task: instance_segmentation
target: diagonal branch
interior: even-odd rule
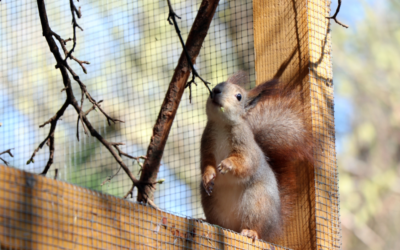
[[[191,60],[187,60],[186,53],[187,51],[190,59],[191,57],[194,62],[201,49],[202,44],[207,34],[211,22],[219,2],[219,0],[203,0],[201,4],[195,20],[190,32],[186,43],[186,52],[184,50],[181,55],[173,76],[170,83],[156,122],[153,129],[153,133],[151,139],[146,155],[147,158],[144,163],[141,175],[140,180],[149,183],[155,183],[157,178],[157,174],[159,170],[161,160],[166,142],[182,96],[188,79],[190,75],[191,64]],[[154,188],[152,184],[145,187],[145,197],[142,192],[138,194],[137,201],[154,200]]]
[[[333,16],[329,17],[325,17],[328,19],[332,19],[337,23],[342,26],[346,28],[350,27],[349,26],[344,24],[337,20],[337,16],[340,10],[341,6],[341,0],[338,0],[338,5],[336,10]]]
[[[185,88],[189,86],[190,93],[189,98],[191,103],[191,84],[193,83],[197,86],[196,82],[195,84],[195,79],[196,77],[200,79],[204,84],[207,88],[211,95],[211,91],[208,85],[211,84],[202,78],[201,78],[195,69],[192,60],[186,47],[180,32],[180,30],[177,24],[176,17],[180,19],[181,19],[174,11],[170,2],[170,0],[167,0],[168,5],[169,9],[169,14],[167,20],[169,24],[174,26],[175,30],[178,35],[180,41],[189,65],[192,71],[192,79],[186,84]]]

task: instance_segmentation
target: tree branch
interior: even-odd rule
[[[51,118],[46,122],[38,127],[40,127],[40,128],[50,123],[51,125],[48,135],[37,148],[33,153],[30,159],[28,160],[27,165],[31,163],[31,162],[34,163],[34,157],[37,152],[43,147],[45,143],[49,142],[49,158],[47,163],[44,169],[41,174],[45,176],[53,162],[54,152],[55,148],[54,144],[54,132],[55,132],[58,120],[60,119],[69,105],[69,103],[67,99],[65,102],[58,112]]]
[[[349,26],[344,24],[337,20],[337,16],[340,10],[341,6],[341,0],[338,0],[338,5],[336,11],[333,16],[329,17],[325,17],[328,19],[332,19],[337,23],[342,26],[346,28],[350,27]]]
[[[211,91],[208,85],[211,84],[202,78],[201,78],[195,69],[192,60],[186,47],[180,32],[180,30],[177,24],[175,17],[181,19],[181,17],[177,16],[172,7],[170,0],[167,0],[168,5],[169,9],[169,14],[167,20],[169,24],[174,26],[176,33],[177,33],[183,49],[187,59],[190,67],[192,71],[192,79],[186,84],[185,88],[189,87],[190,92],[189,97],[190,103],[191,101],[191,84],[193,83],[197,86],[196,82],[195,84],[195,79],[196,77],[200,79],[204,84],[207,88],[211,95]]]
[[[69,105],[73,106],[78,115],[78,125],[81,119],[85,132],[88,130],[90,134],[103,144],[108,150],[120,166],[126,173],[133,183],[130,192],[133,192],[134,187],[138,188],[139,192],[145,193],[145,186],[150,184],[146,182],[137,180],[130,171],[123,161],[118,153],[112,148],[116,145],[120,145],[120,143],[115,143],[109,142],[101,136],[88,120],[87,115],[96,108],[100,110],[107,119],[108,123],[112,122],[123,121],[110,117],[100,106],[101,101],[98,102],[92,98],[82,81],[80,81],[79,77],[69,66],[67,62],[67,57],[72,58],[72,53],[76,46],[76,27],[80,28],[80,26],[76,23],[75,14],[80,17],[81,13],[73,3],[73,0],[70,0],[70,6],[71,10],[74,36],[73,40],[74,44],[72,49],[66,53],[65,44],[67,40],[64,40],[54,32],[50,28],[47,16],[44,0],[37,0],[43,35],[45,37],[49,47],[57,63],[55,68],[59,69],[62,76],[64,87],[62,91],[65,91],[67,96],[65,103],[57,113],[57,114],[48,121],[44,123],[41,127],[50,123],[51,127],[48,135],[45,139],[34,152],[32,156],[28,161],[27,164],[35,161],[33,159],[35,155],[44,144],[49,141],[50,153],[49,161],[41,174],[45,175],[53,162],[54,150],[54,132],[56,128],[57,122]],[[74,80],[79,84],[82,92],[81,107],[78,103],[74,95],[71,85],[71,81],[68,72],[72,75]],[[85,112],[82,111],[82,108],[84,96],[93,104],[92,108]],[[65,59],[63,59],[53,36],[59,41],[63,50],[65,55]]]
[[[150,184],[156,181],[165,145],[175,116],[188,79],[190,75],[191,65],[190,67],[191,60],[187,60],[185,49],[181,55],[173,76],[170,83],[154,128],[150,143],[147,151],[146,158],[141,175],[140,180]],[[191,57],[194,63],[200,51],[202,44],[206,36],[211,22],[219,2],[219,0],[203,0],[201,4],[195,20],[188,37],[186,44],[186,50],[190,59]],[[138,193],[137,201],[154,200],[154,188],[152,184],[145,187],[146,198],[142,193]],[[171,19],[174,19],[174,13],[172,9],[172,15],[170,11]]]

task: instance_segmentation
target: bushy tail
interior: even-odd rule
[[[293,209],[297,199],[299,180],[299,169],[313,166],[313,143],[311,125],[306,123],[305,114],[306,110],[301,100],[299,92],[292,88],[283,88],[277,80],[272,80],[256,87],[249,92],[249,96],[254,96],[261,95],[262,97],[255,107],[247,114],[247,119],[254,133],[255,139],[263,151],[267,159],[277,178],[280,191],[281,205],[281,211],[284,222],[290,220]]]

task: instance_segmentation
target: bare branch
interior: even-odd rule
[[[116,149],[117,149],[119,156],[125,156],[131,159],[133,159],[137,161],[139,165],[140,166],[141,166],[140,159],[146,159],[146,157],[144,156],[135,157],[128,154],[122,151],[118,146],[123,145],[125,144],[123,143],[109,143]],[[101,185],[103,185],[108,182],[112,180],[119,172],[121,168],[121,166],[117,171],[116,173],[111,176],[107,177],[106,180],[103,181]],[[157,182],[160,184],[163,182]],[[154,183],[152,184],[156,184],[158,183]],[[130,191],[131,192],[134,190]],[[140,171],[139,172],[140,174]]]
[[[8,166],[8,162],[2,158],[0,156],[0,160],[4,162],[4,164]]]
[[[81,89],[81,90],[89,101],[91,103],[96,106],[107,119],[108,124],[111,125],[110,121],[114,123],[119,122],[124,123],[124,121],[114,118],[113,118],[106,113],[101,107],[97,101],[93,98],[92,97],[88,91],[87,92],[86,86],[80,79],[78,75],[70,68],[68,64],[65,63],[65,68],[70,72],[73,77],[73,78],[79,85]]]
[[[49,149],[50,149],[48,162],[47,163],[44,169],[41,174],[45,176],[53,162],[54,152],[55,148],[54,143],[54,132],[55,132],[58,120],[60,119],[69,105],[68,99],[56,114],[51,118],[43,124],[39,126],[41,128],[50,123],[51,125],[49,132],[46,138],[39,145],[35,150],[32,155],[30,159],[27,161],[27,165],[31,164],[29,163],[34,163],[34,158],[37,152],[41,149],[42,149],[45,143],[49,142]]]
[[[13,154],[11,152],[12,149],[7,149],[9,150],[6,150],[0,153],[0,155],[7,153],[12,157],[13,157]]]
[[[90,62],[86,61],[82,61],[78,59],[71,54],[70,55],[69,52],[65,45],[68,41],[72,41],[71,37],[66,40],[62,39],[57,33],[53,32],[52,33],[52,34],[59,42],[64,52],[65,56],[67,56],[69,55],[69,58],[77,62],[81,67],[84,73],[87,74],[87,71],[83,64],[90,64]]]
[[[344,27],[346,28],[350,27],[348,25],[344,24],[341,22],[337,20],[337,16],[340,10],[341,4],[341,0],[338,0],[338,5],[336,10],[333,16],[329,17],[325,17],[328,19],[333,19],[335,22]]]
[[[79,11],[78,11],[73,1],[74,0],[70,0],[70,7],[72,19],[73,33],[73,45],[72,49],[68,52],[64,60],[65,61],[71,56],[76,47],[76,30],[77,26],[82,32],[83,30],[78,24],[75,17],[75,15],[76,13],[79,19],[81,16],[81,12],[79,8]]]
[[[82,120],[81,119],[81,115],[79,115],[77,121],[77,139],[79,142],[79,123],[80,119],[82,122],[82,125],[84,129],[85,134],[87,134],[87,130]],[[86,116],[92,111],[96,109],[96,107],[94,104],[92,107],[83,114],[85,116]],[[99,105],[104,100],[100,100],[97,104]],[[82,101],[81,108],[83,104],[83,103]]]
[[[66,92],[67,98],[61,109],[48,121],[43,124],[43,126],[50,123],[51,127],[48,135],[45,139],[34,152],[27,163],[34,162],[34,156],[49,139],[50,155],[47,165],[41,174],[45,175],[53,162],[54,150],[54,130],[55,132],[57,122],[69,105],[72,105],[77,113],[79,118],[83,123],[86,128],[90,133],[94,137],[105,146],[120,166],[126,173],[132,181],[132,185],[130,192],[132,193],[134,188],[137,187],[140,193],[144,193],[146,185],[153,185],[152,183],[144,181],[140,181],[136,179],[122,160],[119,154],[127,156],[118,149],[118,153],[113,149],[118,145],[115,143],[111,143],[104,139],[94,128],[88,119],[87,116],[91,111],[97,108],[106,116],[108,123],[117,121],[124,122],[120,120],[112,118],[101,108],[100,104],[102,101],[96,102],[88,92],[85,85],[80,81],[79,77],[69,66],[66,58],[71,57],[76,45],[76,27],[80,27],[76,24],[75,14],[77,14],[79,18],[81,14],[80,10],[77,10],[72,0],[70,0],[70,6],[73,19],[73,29],[74,35],[73,40],[74,44],[72,49],[67,54],[64,60],[62,58],[58,47],[53,37],[54,36],[60,43],[65,53],[66,50],[64,46],[67,40],[64,40],[51,30],[48,21],[44,0],[37,0],[40,18],[44,37],[45,37],[51,51],[57,62],[56,68],[59,69],[62,76],[64,87],[63,91]],[[80,106],[73,93],[70,78],[68,72],[70,72],[74,79],[80,86],[82,93],[81,105],[83,104],[83,96],[86,96],[92,104],[92,108],[85,112],[82,111],[82,106]]]
[[[190,75],[190,69],[193,69],[192,59],[194,62],[201,49],[202,44],[207,34],[211,22],[219,2],[219,0],[203,0],[201,4],[195,20],[190,31],[184,50],[181,55],[173,76],[171,80],[156,122],[154,126],[150,144],[149,144],[146,155],[147,158],[144,163],[143,170],[141,174],[140,180],[146,183],[154,183],[157,179],[157,174],[159,170],[161,160],[166,142],[181,99]],[[145,186],[145,192],[138,192],[137,201],[145,201],[152,200],[154,196],[154,184]],[[171,7],[170,12],[171,20],[175,21],[175,15]],[[176,25],[174,26],[178,34],[180,32]],[[133,189],[126,195],[127,196],[132,193]],[[188,52],[189,57],[186,56]],[[181,43],[184,45],[183,40]]]
[[[13,154],[11,152],[12,149],[7,149],[9,150],[6,150],[0,153],[0,155],[8,153],[12,158],[13,156]],[[4,162],[4,165],[5,163],[8,167],[8,162],[2,158],[0,156],[0,160]]]

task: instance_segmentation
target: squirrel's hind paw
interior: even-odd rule
[[[259,239],[258,233],[256,231],[248,229],[244,229],[241,231],[241,235],[246,236],[253,239],[253,243],[256,239]]]
[[[203,180],[203,186],[205,190],[208,195],[209,196],[210,196],[213,190],[214,182],[216,176],[215,173],[205,173],[202,178]]]

